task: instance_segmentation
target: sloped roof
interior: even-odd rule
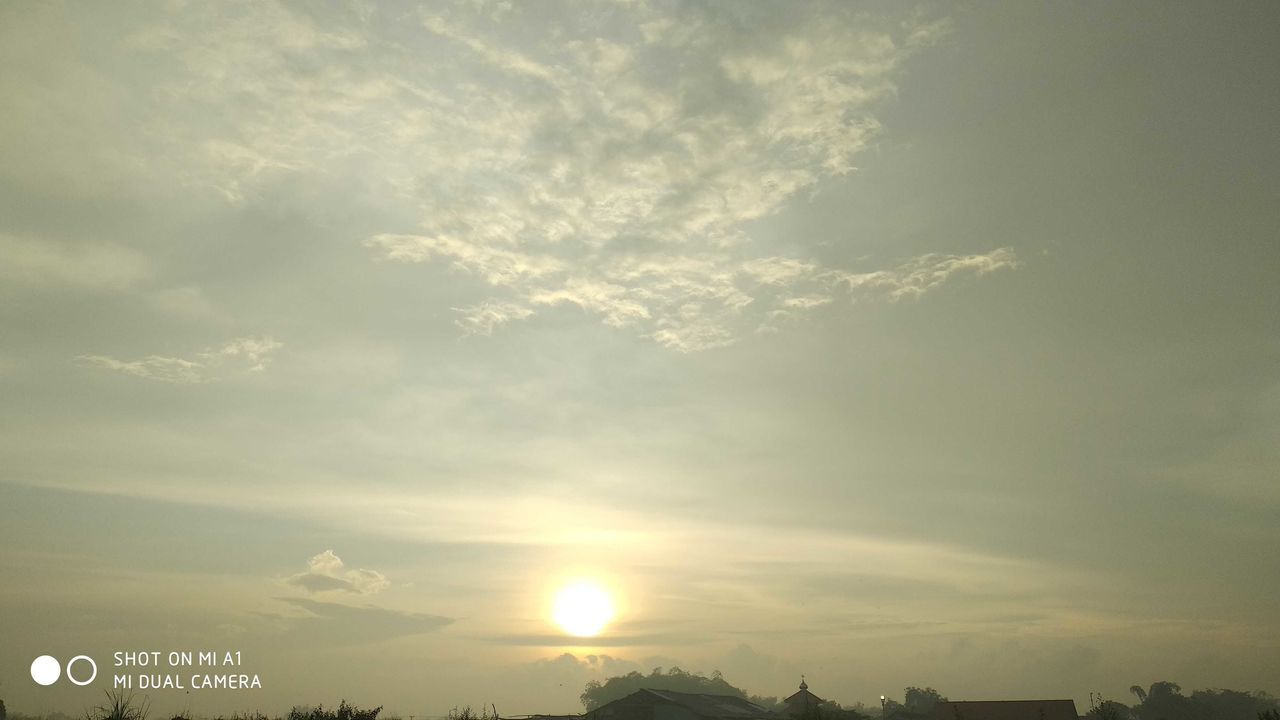
[[[683,693],[663,690],[643,689],[634,694],[648,693],[668,702],[684,707],[697,715],[708,718],[775,718],[769,711],[745,699],[733,696],[723,695]]]
[[[1048,700],[959,701],[941,701],[935,705],[931,714],[932,720],[1079,720],[1073,700],[1067,699]]]
[[[815,705],[819,705],[826,702],[817,696],[804,687],[784,700],[784,703],[790,705],[794,703],[803,703]]]

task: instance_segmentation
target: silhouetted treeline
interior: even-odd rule
[[[900,703],[893,699],[887,697],[883,703],[883,714],[885,718],[898,718],[902,720],[913,718],[921,718],[929,716],[937,702],[948,700],[932,687],[920,687],[912,686],[904,689],[904,700]]]
[[[1276,715],[1280,710],[1280,701],[1263,691],[1246,692],[1226,689],[1209,689],[1193,691],[1190,695],[1183,695],[1178,684],[1166,681],[1152,683],[1146,690],[1136,685],[1129,689],[1139,702],[1131,706],[1112,700],[1097,700],[1088,714],[1098,720],[1261,720],[1280,720]]]
[[[781,711],[785,707],[777,696],[764,696],[752,695],[726,681],[718,670],[708,677],[699,673],[690,673],[676,666],[665,671],[660,667],[654,669],[648,676],[635,670],[625,675],[610,677],[602,683],[594,680],[587,683],[579,699],[588,713],[605,704],[627,696],[641,689],[663,690],[676,692],[727,695],[742,698],[771,711]],[[793,720],[871,720],[871,716],[862,705],[843,707],[839,702],[827,701],[818,706],[807,709],[805,713]]]
[[[1094,720],[1280,720],[1280,701],[1263,691],[1250,692],[1224,689],[1197,690],[1184,696],[1178,684],[1163,681],[1152,684],[1147,690],[1135,685],[1131,690],[1138,702],[1131,706],[1115,700],[1096,699],[1088,714]],[[782,710],[778,697],[754,696],[731,684],[717,671],[710,677],[673,668],[665,672],[656,667],[649,675],[636,672],[588,683],[580,698],[587,712],[644,688],[681,692],[729,695],[747,699],[770,710]],[[935,705],[948,699],[931,687],[910,686],[904,689],[903,701],[886,698],[880,708],[868,707],[860,703],[848,707],[829,701],[796,720],[861,720],[882,717],[887,720],[923,720],[929,717]]]
[[[1154,683],[1146,689],[1135,685],[1129,689],[1138,702],[1132,705],[1095,696],[1087,716],[1092,720],[1280,720],[1280,700],[1261,690],[1249,692],[1224,689],[1203,689],[1185,696],[1177,683],[1162,681]],[[776,696],[755,696],[727,682],[717,670],[709,677],[674,667],[666,671],[657,667],[648,675],[636,672],[587,683],[580,699],[588,712],[644,688],[679,692],[727,695],[746,699],[769,710],[780,711],[784,708]],[[859,703],[846,707],[829,700],[794,720],[927,720],[936,703],[948,700],[931,687],[911,687],[905,688],[903,702],[886,698],[879,709]],[[108,703],[92,708],[85,713],[83,720],[148,720],[147,699],[116,691],[107,691]],[[286,717],[273,720],[378,720],[382,706],[362,710],[342,700],[337,708],[326,709],[321,706],[294,706]],[[8,712],[0,699],[0,720],[74,720],[65,714],[31,715]],[[476,712],[468,708],[451,710],[448,720],[499,720],[495,710]],[[257,712],[236,714],[228,718],[219,717],[214,720],[272,720],[267,716]],[[172,720],[190,720],[185,714]]]
[[[778,705],[777,696],[750,696],[743,690],[727,683],[719,671],[714,671],[711,677],[685,671],[678,667],[673,667],[666,671],[658,666],[647,676],[635,670],[625,675],[610,677],[602,683],[594,680],[588,682],[579,698],[588,713],[603,705],[645,688],[678,692],[726,695],[743,698],[769,709]]]
[[[846,707],[835,701],[827,700],[816,707],[807,709],[796,720],[872,720],[865,707],[859,703],[852,706]],[[779,712],[781,707],[769,708]]]
[[[300,706],[294,706],[289,713],[287,720],[376,720],[378,715],[382,711],[382,706],[363,710],[348,704],[342,699],[338,708],[326,710],[320,705],[314,707]]]

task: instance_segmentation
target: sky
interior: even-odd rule
[[[1091,691],[1125,701],[1130,684],[1280,691],[1280,292],[1280,154],[1275,3],[959,2],[955,3],[467,2],[432,3],[6,3],[0,6],[0,695],[11,712],[79,712],[102,699],[113,651],[239,650],[262,689],[151,692],[153,709],[207,715],[346,700],[407,717],[493,703],[502,714],[577,711],[584,682],[661,666],[713,672],[757,695],[790,695],[803,673],[816,694],[848,704],[928,684],[953,699],[1073,698],[1083,713]],[[584,578],[609,590],[616,616],[596,638],[572,638],[551,621],[555,591]],[[95,657],[103,674],[88,686],[34,684],[28,666],[40,654]]]

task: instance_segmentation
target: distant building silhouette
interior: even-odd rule
[[[790,696],[783,700],[784,707],[782,714],[791,718],[814,717],[818,709],[825,701],[809,691],[807,684],[803,676],[798,691]]]
[[[940,701],[933,707],[930,720],[1079,720],[1073,700],[1016,700],[994,701]]]
[[[776,716],[764,708],[737,696],[684,693],[663,690],[641,689],[627,696],[605,704],[595,710],[584,714],[585,720],[776,720]]]

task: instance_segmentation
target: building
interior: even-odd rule
[[[799,691],[783,700],[784,708],[781,712],[786,716],[792,718],[813,717],[817,710],[825,701],[809,691],[807,683],[802,675]]]
[[[607,703],[583,716],[585,720],[778,720],[775,716],[764,708],[739,697],[723,695],[683,693],[663,690],[641,689],[623,698]]]
[[[1018,700],[996,701],[943,701],[936,703],[931,713],[930,720],[1079,720],[1073,700]]]

